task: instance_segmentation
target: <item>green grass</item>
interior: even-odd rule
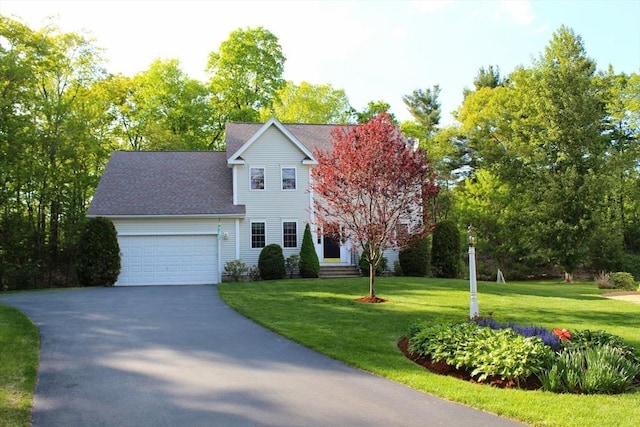
[[[422,391],[533,425],[548,426],[637,426],[640,422],[640,391],[619,395],[572,395],[533,391],[499,389],[433,374],[405,358],[395,345],[414,321],[460,321],[468,318],[469,308],[468,281],[387,277],[378,279],[377,294],[389,301],[382,304],[362,304],[353,300],[368,293],[368,279],[319,279],[226,283],[219,285],[220,296],[236,310],[257,322],[304,345],[355,367],[380,375]],[[620,336],[640,350],[640,305],[599,297],[602,292],[591,283],[565,284],[554,282],[530,282],[501,284],[482,282],[478,285],[481,316],[492,312],[497,321],[573,329],[602,329]]]
[[[39,346],[39,335],[36,326],[25,316],[16,309],[6,306],[0,305],[0,423],[3,427],[16,426],[29,426],[31,422],[31,409],[37,371]]]

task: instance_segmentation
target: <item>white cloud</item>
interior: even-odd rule
[[[531,4],[529,0],[502,0],[499,6],[491,16],[496,20],[506,19],[514,23],[519,26],[527,26],[533,23],[535,16]]]
[[[436,12],[444,9],[450,6],[454,3],[454,0],[412,0],[410,3],[422,12],[429,13]]]

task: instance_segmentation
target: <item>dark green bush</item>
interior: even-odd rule
[[[403,276],[422,277],[426,276],[429,270],[430,258],[430,244],[428,236],[413,238],[408,247],[400,251],[399,256],[399,262]]]
[[[318,277],[320,268],[319,260],[314,246],[309,224],[306,224],[300,251],[299,267],[300,275],[304,278],[314,278]]]
[[[635,291],[636,287],[635,282],[633,277],[630,273],[624,272],[618,272],[614,273],[610,273],[609,277],[614,289],[617,289],[629,291]]]
[[[432,238],[431,263],[434,276],[441,278],[454,278],[458,276],[459,271],[461,248],[459,231],[455,223],[448,221],[441,221],[436,224]]]
[[[259,256],[258,266],[260,277],[264,280],[273,280],[285,278],[286,274],[285,260],[281,246],[277,244],[269,244],[263,248]]]
[[[81,235],[78,245],[78,255],[76,259],[76,271],[81,285],[86,286],[111,286],[117,281],[121,267],[121,256],[117,236],[117,232],[112,222],[106,218],[100,217],[96,217],[88,220]]]

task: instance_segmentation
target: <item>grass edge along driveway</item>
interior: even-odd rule
[[[378,278],[377,295],[389,300],[382,304],[358,304],[355,299],[368,293],[368,278],[350,279],[302,279],[220,284],[219,292],[224,301],[240,313],[266,327],[304,345],[350,365],[434,395],[533,425],[548,426],[636,426],[640,421],[640,391],[618,395],[580,395],[560,394],[538,391],[504,390],[432,374],[404,357],[395,344],[413,322],[424,320],[431,322],[467,320],[469,311],[468,281],[396,277]],[[592,283],[567,284],[547,281],[543,282],[513,282],[505,284],[482,282],[478,284],[480,313],[485,317],[490,311],[497,321],[574,329],[604,330],[620,336],[640,350],[640,335],[636,326],[640,324],[640,305],[601,297],[602,292]]]
[[[31,412],[37,373],[39,354],[39,335],[37,327],[23,314],[15,308],[0,304],[0,426],[29,426],[31,422]]]

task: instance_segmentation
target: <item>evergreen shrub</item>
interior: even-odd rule
[[[633,276],[629,273],[625,272],[617,272],[615,273],[610,273],[609,277],[614,289],[617,289],[629,291],[635,291],[636,287]]]
[[[413,238],[408,247],[400,251],[399,256],[399,262],[403,276],[422,277],[426,276],[429,270],[430,258],[430,244],[428,236]]]
[[[319,274],[320,266],[318,257],[314,246],[309,224],[307,224],[304,231],[300,254],[299,265],[298,264],[300,275],[304,278],[317,278]]]
[[[459,272],[460,258],[461,248],[459,231],[455,223],[451,221],[441,221],[436,224],[432,238],[431,263],[434,276],[441,278],[454,278],[458,276]]]
[[[88,220],[81,235],[78,245],[78,255],[76,259],[76,271],[81,285],[86,286],[111,286],[117,281],[121,267],[121,256],[115,227],[111,221],[103,217],[95,217]]]
[[[277,244],[269,244],[263,248],[259,256],[258,266],[260,277],[264,280],[273,280],[285,278],[286,274],[285,260],[281,246]]]

